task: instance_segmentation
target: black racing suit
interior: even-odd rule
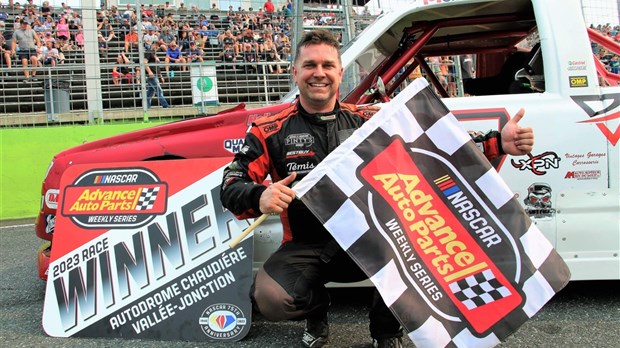
[[[266,188],[262,183],[269,174],[274,183],[295,172],[299,181],[351,134],[379,110],[378,106],[357,106],[349,104],[337,104],[333,112],[317,114],[306,113],[298,101],[278,114],[258,120],[252,127],[246,137],[244,145],[224,173],[221,194],[222,204],[240,218],[256,217],[261,214],[259,207],[260,196]],[[284,232],[283,244],[264,264],[258,273],[252,291],[251,297],[262,313],[268,320],[301,319],[319,319],[326,315],[329,307],[329,296],[323,284],[331,281],[346,282],[363,280],[368,278],[363,272],[338,245],[320,222],[299,199],[295,199],[281,215]],[[377,294],[370,313],[370,329],[372,337],[376,339],[401,335],[400,324]],[[501,154],[497,148],[498,132],[471,136],[481,144],[485,153]]]

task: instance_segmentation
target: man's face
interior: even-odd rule
[[[300,90],[300,100],[304,108],[310,112],[327,112],[332,111],[336,101],[339,87],[342,79],[343,71],[339,58],[339,53],[335,48],[326,44],[315,44],[301,47],[299,54],[293,66],[293,77]]]

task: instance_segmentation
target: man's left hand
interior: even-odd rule
[[[532,151],[534,143],[534,134],[533,129],[529,127],[525,128],[519,126],[518,122],[524,117],[525,111],[522,107],[504,127],[501,131],[501,144],[503,151],[507,154],[516,156],[528,154]]]

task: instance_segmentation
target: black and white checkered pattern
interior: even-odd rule
[[[449,284],[450,289],[457,299],[459,300],[470,310],[506,297],[510,295],[510,291],[497,280],[491,269],[488,269],[484,271]]]
[[[361,266],[378,289],[387,305],[392,309],[417,347],[491,347],[498,344],[538,311],[550,298],[568,283],[570,271],[548,241],[524,213],[511,191],[461,128],[456,119],[421,78],[411,84],[362,127],[336,149],[294,188],[298,196],[326,227],[338,242]],[[448,308],[446,304],[452,288],[437,290],[443,294],[441,302],[432,299],[428,289],[409,269],[414,263],[410,261],[411,257],[421,263],[414,250],[407,254],[402,245],[396,245],[387,226],[389,221],[398,221],[397,216],[375,191],[364,183],[359,174],[366,164],[396,140],[402,141],[413,161],[422,172],[429,183],[434,179],[449,174],[459,187],[470,195],[480,210],[489,215],[488,221],[502,238],[502,243],[488,248],[470,231],[483,250],[523,299],[523,303],[484,332],[475,332],[456,307]],[[481,310],[481,306],[510,295],[506,288],[496,284],[496,275],[483,273],[463,279],[455,279],[453,293],[467,308]],[[424,266],[425,274],[433,277],[429,270],[431,266]],[[467,170],[463,172],[456,170],[464,166]]]
[[[136,205],[136,210],[149,210],[153,208],[159,191],[160,187],[155,187],[151,188],[143,188],[140,194],[140,196]]]

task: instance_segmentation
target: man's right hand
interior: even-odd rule
[[[279,214],[284,211],[295,197],[295,192],[288,186],[296,179],[296,171],[285,178],[267,187],[267,188],[261,195],[259,205],[261,212],[265,214]]]

